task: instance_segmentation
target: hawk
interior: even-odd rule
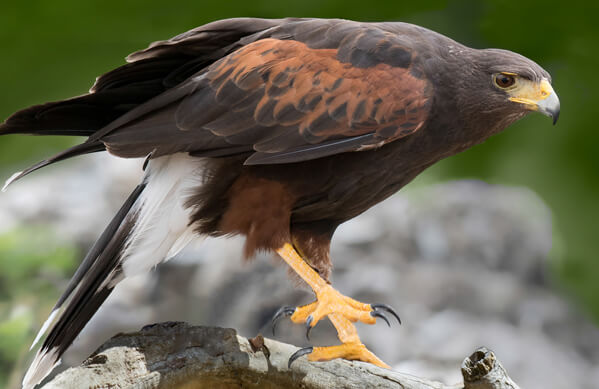
[[[428,29],[400,22],[365,23],[346,20],[289,18],[276,20],[240,18],[211,22],[127,56],[128,63],[99,77],[87,95],[31,107],[15,113],[0,125],[0,134],[71,135],[88,137],[82,143],[12,176],[6,184],[49,164],[82,154],[105,151],[122,158],[145,158],[144,177],[83,260],[35,341],[47,334],[24,379],[24,387],[31,387],[45,377],[117,284],[126,277],[143,272],[172,257],[196,235],[225,236],[239,234],[246,236],[245,257],[251,257],[258,250],[275,251],[314,292],[316,301],[300,307],[284,307],[274,318],[287,317],[310,328],[327,317],[337,329],[341,345],[300,349],[289,361],[306,354],[311,362],[341,358],[387,366],[362,344],[353,323],[359,321],[372,325],[386,314],[398,315],[386,304],[364,304],[338,293],[328,281],[331,270],[330,244],[335,228],[399,190],[430,165],[484,141],[534,110],[558,120],[560,105],[549,74],[536,63],[514,52],[496,49],[472,49]]]

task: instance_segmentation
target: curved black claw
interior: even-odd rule
[[[393,315],[397,320],[399,324],[402,324],[401,320],[399,316],[392,307],[386,304],[371,304],[371,308],[372,308],[374,312],[378,310],[383,310]]]
[[[312,353],[313,349],[313,347],[307,347],[297,350],[294,354],[293,353],[289,359],[288,364],[288,368],[291,368],[291,365],[295,360],[304,355]]]
[[[294,307],[287,306],[283,306],[277,311],[273,317],[271,322],[272,324],[272,333],[274,337],[275,335],[275,331],[276,325],[278,321],[281,317],[286,316],[286,317],[290,316],[295,312],[296,308]]]
[[[310,315],[309,315],[305,323],[307,328],[306,329],[306,336],[307,340],[311,340],[310,339],[309,335],[312,328],[313,317]]]
[[[374,310],[370,312],[370,315],[373,317],[378,317],[384,320],[390,328],[390,323],[386,317],[383,313],[375,310]]]

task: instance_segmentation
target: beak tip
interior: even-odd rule
[[[557,124],[560,114],[560,102],[556,94],[552,93],[549,97],[537,103],[537,110],[553,119],[553,125]]]

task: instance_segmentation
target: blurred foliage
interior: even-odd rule
[[[597,146],[599,142],[594,105],[597,101],[599,58],[597,47],[599,37],[596,19],[599,9],[598,3],[535,1],[420,1],[306,0],[302,1],[230,0],[225,2],[136,0],[132,1],[96,0],[82,2],[62,0],[21,2],[4,0],[0,6],[0,44],[3,59],[0,63],[0,119],[28,105],[85,93],[96,76],[121,64],[128,53],[145,47],[151,41],[164,39],[212,20],[240,16],[271,17],[297,16],[347,18],[367,21],[384,20],[399,20],[423,25],[473,47],[499,47],[513,50],[537,61],[552,74],[555,88],[562,100],[562,113],[558,126],[552,127],[548,119],[539,115],[531,115],[482,145],[437,164],[422,176],[425,181],[467,178],[479,178],[493,183],[528,186],[539,194],[554,211],[555,247],[553,251],[553,270],[560,285],[575,296],[599,320],[599,261],[596,257],[599,210],[599,190]],[[29,290],[39,290],[42,272],[62,271],[71,266],[69,253],[36,252],[35,247],[45,247],[29,240],[22,240],[24,253],[17,250],[17,236],[3,238],[1,245],[13,247],[10,252],[3,252],[0,264],[0,298],[5,301]],[[6,136],[0,140],[0,165],[6,174],[13,168],[44,157],[77,140],[61,138],[34,138]],[[20,324],[8,324],[0,332],[15,330],[14,340],[19,338]],[[0,350],[11,345],[12,340],[0,343]]]
[[[64,286],[65,281],[75,268],[78,259],[77,250],[57,237],[48,229],[39,226],[13,230],[0,236],[0,387],[8,378],[7,374],[24,356],[28,344],[31,340],[32,330],[38,327],[55,302]]]

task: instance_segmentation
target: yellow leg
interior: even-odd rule
[[[317,298],[315,302],[291,310],[287,308],[280,312],[291,314],[291,320],[296,323],[305,323],[310,327],[315,326],[323,317],[328,316],[338,333],[338,337],[343,344],[336,346],[311,348],[291,357],[290,363],[299,356],[309,354],[308,359],[312,361],[324,361],[339,358],[368,362],[384,368],[390,368],[366,348],[362,343],[352,322],[360,321],[369,324],[375,324],[378,316],[390,324],[378,308],[391,313],[399,319],[395,313],[390,307],[383,305],[372,305],[359,302],[341,294],[319,276],[317,272],[309,266],[290,244],[286,244],[276,251],[298,275],[313,289]]]

